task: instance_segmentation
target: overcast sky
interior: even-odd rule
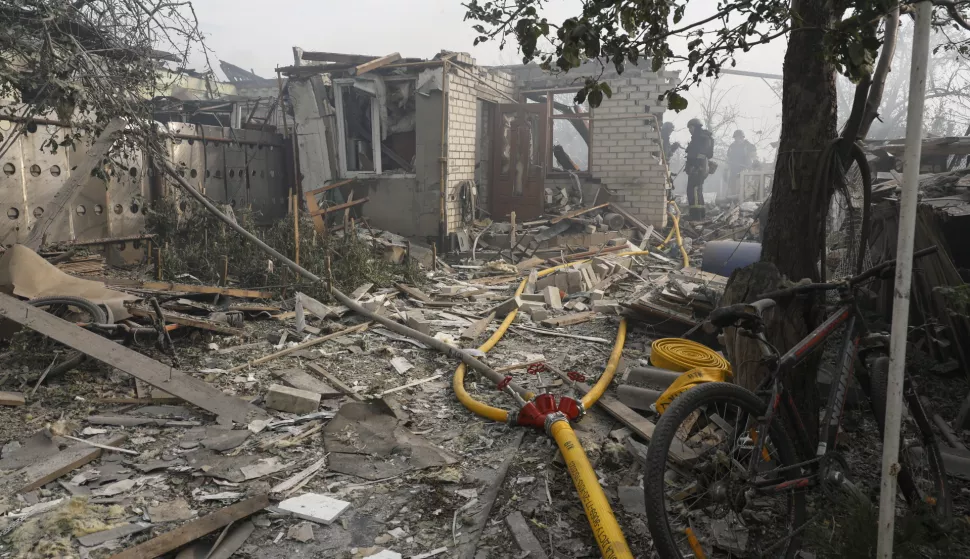
[[[494,41],[472,47],[475,34],[464,17],[465,10],[458,0],[192,0],[202,29],[207,35],[215,70],[220,59],[254,71],[264,77],[275,77],[275,67],[293,65],[292,46],[308,50],[373,55],[378,56],[398,51],[403,57],[430,58],[442,50],[470,52],[482,65],[514,64],[520,61],[513,44],[501,52]],[[764,120],[771,120],[780,114],[780,104],[771,89],[760,80],[751,78],[723,77],[720,86],[731,89],[727,101],[744,105],[745,115],[744,127],[760,127]],[[738,57],[738,69],[780,74],[784,52],[784,40],[775,44],[759,47]],[[547,3],[544,15],[557,23],[579,11],[579,0],[552,0]],[[685,22],[693,19],[691,14],[712,14],[718,0],[696,0],[690,5]],[[696,112],[692,108],[680,114],[669,113],[665,116],[681,129]],[[194,61],[201,70],[202,58]]]

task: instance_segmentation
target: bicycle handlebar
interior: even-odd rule
[[[871,278],[881,274],[895,267],[897,261],[894,259],[879,264],[857,275],[837,283],[815,283],[800,285],[785,289],[769,292],[759,295],[759,299],[773,299],[787,297],[809,292],[832,290],[843,287],[847,285],[851,287]],[[934,246],[914,252],[913,257],[914,259],[929,255],[938,251],[938,246]]]

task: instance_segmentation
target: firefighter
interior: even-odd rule
[[[693,220],[700,220],[705,218],[705,207],[703,193],[703,183],[710,174],[715,163],[712,161],[714,145],[713,138],[710,132],[704,129],[700,120],[692,119],[686,124],[692,137],[686,149],[686,162],[685,171],[688,177],[687,192],[689,207],[688,219]]]

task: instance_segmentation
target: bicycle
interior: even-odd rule
[[[855,298],[855,290],[863,282],[892,275],[896,261],[887,261],[858,275],[836,283],[808,284],[763,294],[757,302],[715,309],[707,321],[715,328],[737,327],[737,333],[758,340],[767,374],[755,393],[732,383],[712,382],[691,389],[674,400],[658,421],[648,450],[644,486],[649,528],[660,558],[756,557],[796,557],[804,529],[818,517],[807,518],[806,495],[811,491],[854,487],[842,473],[849,468],[835,448],[850,382],[856,367],[863,392],[868,396],[879,431],[883,431],[888,371],[888,335],[869,332]],[[909,414],[904,413],[898,485],[910,507],[926,507],[944,522],[950,516],[952,506],[939,447],[912,380],[906,374],[903,397]],[[784,378],[843,327],[843,340],[817,443],[813,445]],[[783,356],[767,341],[762,313],[784,298],[834,289],[839,295],[839,308]],[[934,247],[914,253],[914,258],[936,252]]]

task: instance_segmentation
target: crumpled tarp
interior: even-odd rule
[[[131,316],[124,305],[125,301],[134,301],[140,298],[122,292],[109,289],[101,282],[77,278],[62,271],[26,246],[17,244],[7,250],[0,259],[0,290],[28,299],[51,296],[70,296],[83,298],[95,303],[107,306],[111,311],[116,321]]]

